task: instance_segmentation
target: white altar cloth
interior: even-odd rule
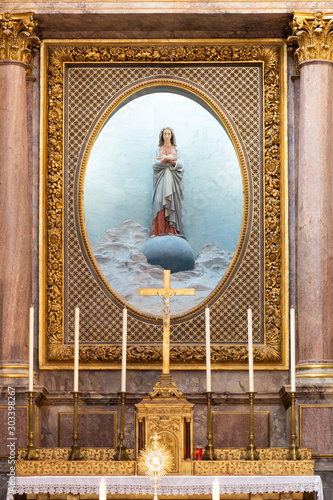
[[[212,495],[212,483],[215,477],[219,478],[221,494],[262,493],[303,492],[315,492],[318,500],[324,500],[321,478],[317,476],[166,476],[159,479],[158,495]],[[31,476],[27,477],[15,477],[16,493],[23,494],[51,493],[82,494],[98,494],[101,476]],[[107,484],[107,491],[111,494],[122,494],[153,495],[153,479],[145,476],[104,476]],[[13,495],[9,493],[6,500],[13,500]]]

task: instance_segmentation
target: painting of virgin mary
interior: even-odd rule
[[[243,207],[243,183],[239,160],[233,143],[221,121],[205,106],[184,92],[180,93],[164,89],[133,97],[128,103],[112,114],[101,130],[92,148],[85,173],[84,196],[84,211],[87,233],[93,254],[101,271],[117,294],[133,306],[150,314],[155,314],[160,304],[138,296],[137,288],[158,286],[164,269],[149,263],[141,250],[146,240],[164,232],[185,237],[192,249],[195,263],[192,270],[172,274],[174,286],[197,288],[196,296],[190,299],[178,298],[173,305],[173,313],[180,314],[199,303],[216,287],[229,266],[238,243],[242,223]],[[171,190],[172,198],[163,206],[163,190],[165,186],[161,173],[167,163],[169,170],[167,188]],[[177,134],[176,144],[172,144],[171,136]],[[163,133],[171,134],[163,140]]]

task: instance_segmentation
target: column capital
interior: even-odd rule
[[[33,68],[32,64],[33,56],[40,44],[40,40],[36,34],[38,22],[32,18],[34,13],[30,12],[14,14],[7,12],[5,13],[0,13],[0,60],[10,60],[21,61],[27,64],[27,74],[32,75]]]
[[[333,12],[325,13],[318,11],[314,13],[300,12],[293,12],[293,18],[290,22],[288,28],[288,37],[286,41],[290,48],[294,49],[295,69],[296,75],[299,71],[299,64],[305,61],[316,60],[320,60],[333,61]]]

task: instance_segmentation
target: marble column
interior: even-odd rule
[[[329,37],[333,27],[330,17],[319,12],[312,14],[294,15],[293,39],[298,43],[297,55],[300,72],[298,201],[297,250],[297,301],[298,323],[298,361],[296,369],[299,382],[305,383],[304,377],[313,383],[333,383],[333,202],[333,109],[331,104],[333,92],[333,79],[332,42]]]
[[[29,188],[30,184],[28,162],[26,71],[31,54],[29,46],[37,38],[33,35],[34,25],[31,13],[14,16],[7,13],[0,15],[0,23],[1,35],[4,42],[0,56],[0,209],[1,216],[0,249],[0,375],[3,381],[8,377],[12,384],[27,383],[28,363],[28,327],[29,309],[31,302],[31,228]]]

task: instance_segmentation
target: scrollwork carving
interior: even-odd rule
[[[175,416],[170,416],[162,415],[157,418],[153,418],[149,420],[149,435],[152,436],[155,432],[159,433],[163,430],[167,430],[172,432],[178,435],[180,428],[180,418]]]
[[[201,461],[194,462],[194,475],[245,475],[243,476],[252,475],[274,476],[289,475],[314,475],[314,462],[310,460],[299,461],[295,462],[286,460],[271,460],[247,461],[221,461],[217,460],[215,461]]]
[[[113,460],[116,453],[116,448],[80,448],[82,459],[86,461],[106,461]],[[45,448],[39,447],[38,452],[39,460],[44,461],[68,461],[71,453],[71,448]],[[27,452],[26,448],[18,448],[18,460],[24,460],[26,456]],[[134,449],[125,449],[131,461],[134,460],[134,456],[135,454]]]
[[[225,62],[248,61],[262,62],[264,70],[264,133],[265,137],[264,164],[265,212],[264,216],[265,280],[265,324],[266,338],[265,345],[254,348],[254,360],[261,363],[282,362],[281,315],[281,268],[282,264],[281,243],[281,211],[280,172],[281,158],[280,117],[281,99],[280,76],[281,59],[279,46],[210,44],[198,45],[169,43],[154,46],[136,45],[114,45],[105,43],[100,45],[87,45],[49,46],[48,51],[48,76],[47,89],[48,111],[47,179],[46,186],[47,240],[46,259],[47,263],[46,316],[47,346],[47,361],[67,362],[73,360],[73,346],[64,345],[63,302],[64,275],[63,262],[64,249],[63,244],[64,189],[62,172],[63,158],[63,74],[65,62],[121,62],[125,63],[204,62]],[[119,362],[121,358],[121,346],[88,345],[80,348],[80,362]],[[212,346],[212,362],[219,362],[246,363],[248,358],[247,346]],[[171,347],[171,362],[180,363],[202,364],[205,359],[205,350],[203,346],[184,346]],[[161,347],[151,346],[129,346],[127,357],[129,363],[159,363],[163,357]]]
[[[107,475],[113,475],[117,476],[128,475],[135,475],[136,467],[136,461],[89,461],[51,460],[25,461],[19,459],[16,463],[16,474],[19,476],[39,476],[66,475],[70,476],[81,475],[87,476],[92,475],[98,475],[102,476]]]
[[[256,448],[259,456],[259,460],[269,461],[270,460],[287,460],[287,456],[290,448]],[[246,448],[215,448],[216,455],[218,460],[225,461],[235,461],[239,460],[242,461],[246,452]],[[311,449],[307,448],[300,448],[299,451],[301,459],[307,461],[311,460]]]

